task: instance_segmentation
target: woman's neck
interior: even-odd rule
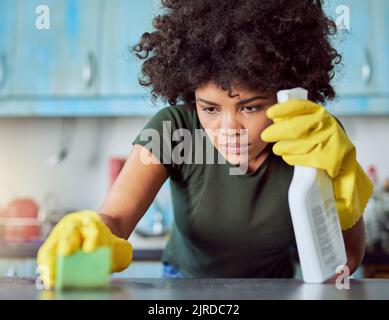
[[[271,151],[271,147],[270,144],[267,144],[267,145],[255,158],[250,161],[249,160],[247,172],[249,174],[251,174],[257,171],[259,168],[267,158],[269,155]]]

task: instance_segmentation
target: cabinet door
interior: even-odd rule
[[[102,62],[101,95],[137,95],[147,94],[147,90],[140,86],[137,79],[141,71],[141,62],[130,52],[130,48],[137,43],[144,32],[150,32],[152,29],[152,19],[154,14],[158,11],[159,1],[149,0],[140,1],[116,0],[105,0],[104,23],[102,51]]]
[[[374,19],[373,21],[375,33],[374,34],[377,40],[375,43],[374,52],[375,57],[373,66],[372,73],[377,79],[377,95],[389,95],[389,0],[372,0],[373,11],[373,15]],[[389,111],[389,105],[388,108]]]
[[[343,57],[342,65],[338,67],[336,76],[333,82],[338,94],[343,95],[359,95],[372,94],[377,91],[377,79],[373,72],[375,61],[375,52],[374,47],[377,40],[374,32],[372,20],[374,18],[372,14],[372,5],[374,1],[364,0],[331,0],[326,3],[325,7],[328,15],[337,21],[339,29],[337,36],[335,38],[335,45],[339,52]]]
[[[0,12],[1,16],[0,25],[0,97],[8,96],[10,85],[10,78],[13,74],[12,70],[14,62],[12,52],[12,45],[14,37],[14,32],[16,24],[16,8],[14,0],[0,0]]]
[[[98,25],[101,0],[47,0],[43,2],[39,0],[17,0],[19,22],[16,27],[15,78],[13,85],[13,94],[20,96],[53,96],[76,95],[91,95],[95,93],[97,84],[97,46],[99,35]],[[39,27],[49,22],[49,29],[43,29]]]

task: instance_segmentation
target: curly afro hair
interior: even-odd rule
[[[303,87],[309,90],[309,99],[318,103],[335,98],[335,91],[331,84],[335,71],[335,66],[341,62],[341,57],[331,44],[330,37],[337,32],[336,24],[325,15],[321,0],[162,0],[163,14],[155,17],[153,21],[154,31],[144,33],[138,43],[131,48],[139,59],[143,60],[141,76],[138,81],[142,86],[151,87],[153,102],[160,97],[171,105],[176,105],[178,101],[194,103],[194,90],[208,81],[213,81],[231,95],[232,85],[236,84],[248,90],[267,90],[275,91],[297,87]]]

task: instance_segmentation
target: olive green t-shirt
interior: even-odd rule
[[[204,143],[205,151],[199,155],[194,152],[187,152],[178,146],[187,146],[189,141],[194,145],[199,137],[198,130],[203,128],[199,121],[195,105],[188,104],[162,108],[153,116],[132,143],[144,146],[154,154],[166,168],[169,173],[174,216],[171,234],[163,254],[163,261],[171,264],[179,269],[181,273],[189,277],[207,277],[212,278],[235,277],[293,277],[293,267],[290,251],[295,241],[288,203],[288,190],[293,174],[293,168],[271,152],[264,162],[255,172],[235,175],[230,174],[234,166],[227,162],[213,145]],[[170,160],[172,154],[181,156],[181,163],[174,158]],[[159,134],[162,139],[156,143],[155,133]],[[176,129],[181,129],[181,135],[173,135]],[[206,161],[212,153],[215,161]],[[218,161],[220,156],[225,161]],[[166,120],[170,127],[166,126]],[[141,137],[142,131],[145,136]]]

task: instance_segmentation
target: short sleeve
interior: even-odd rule
[[[146,148],[158,159],[160,163],[164,165],[170,175],[174,174],[176,167],[171,160],[171,151],[174,147],[174,142],[172,139],[172,132],[178,127],[174,107],[165,107],[154,114],[141,131],[132,142],[132,145],[137,144]]]
[[[332,114],[332,115],[341,127],[346,134],[347,134],[346,130],[345,130],[344,126],[341,122],[336,116]]]

